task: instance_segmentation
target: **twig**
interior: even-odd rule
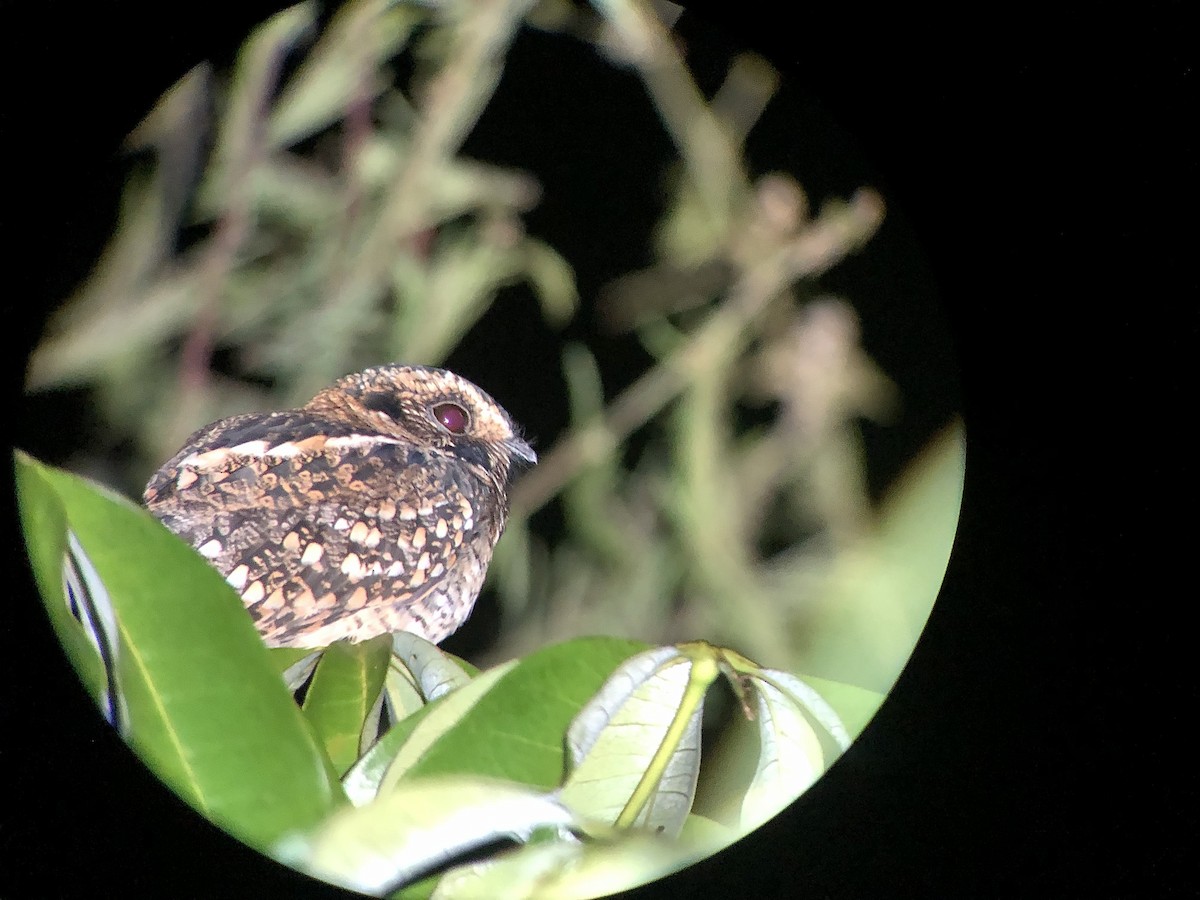
[[[715,116],[698,89],[687,67],[673,45],[668,28],[642,3],[635,0],[593,0],[593,4],[613,28],[623,50],[635,67],[676,146],[713,222],[726,222],[734,209],[735,200],[749,194],[749,186],[730,133]]]
[[[361,322],[362,307],[375,301],[388,276],[399,246],[428,225],[431,186],[445,162],[454,156],[498,85],[504,56],[524,15],[533,0],[475,0],[460,6],[464,20],[454,27],[454,43],[443,66],[426,90],[426,95],[402,171],[382,201],[377,222],[345,268],[346,276],[326,301],[326,311],[337,313],[332,321]],[[357,338],[352,327],[326,333],[309,376],[317,383],[325,384],[344,357],[347,344]]]
[[[696,373],[705,370],[714,358],[737,351],[747,339],[747,329],[777,293],[799,278],[818,276],[870,238],[883,219],[883,200],[871,189],[860,189],[847,205],[826,209],[815,221],[771,255],[744,272],[731,291],[728,301],[718,307],[685,345],[637,379],[610,406],[606,415],[569,434],[546,453],[540,463],[514,487],[512,502],[515,513],[528,515],[543,506],[584,467],[600,460],[680,393]]]
[[[183,346],[180,364],[180,384],[185,397],[179,409],[187,408],[187,396],[197,397],[207,382],[220,309],[221,289],[234,265],[236,255],[251,228],[252,208],[251,174],[266,155],[266,117],[270,94],[278,79],[286,50],[311,23],[311,10],[297,7],[278,14],[258,27],[243,49],[238,68],[239,88],[232,93],[217,145],[212,171],[207,175],[221,210],[210,247],[197,277],[197,312]]]

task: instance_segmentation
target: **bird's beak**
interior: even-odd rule
[[[524,440],[520,438],[514,437],[504,441],[504,447],[512,458],[517,459],[531,466],[537,463],[537,455],[530,445]]]

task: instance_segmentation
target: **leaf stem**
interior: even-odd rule
[[[702,706],[704,695],[719,673],[719,668],[710,648],[705,645],[702,654],[691,655],[687,653],[688,644],[680,647],[686,654],[673,659],[671,665],[692,662],[688,682],[678,708],[659,746],[626,804],[614,823],[616,828],[627,828],[633,825],[655,793],[671,758],[679,746],[690,721]]]

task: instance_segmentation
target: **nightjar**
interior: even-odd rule
[[[409,631],[436,643],[454,632],[471,612],[508,511],[507,491],[514,473],[537,458],[505,410],[475,385],[447,370],[390,364],[346,376],[297,409],[232,416],[199,429],[151,479],[144,492],[145,506],[170,529],[191,543],[238,592],[267,646],[322,647],[342,638],[356,643],[388,632]]]

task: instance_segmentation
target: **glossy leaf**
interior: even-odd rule
[[[392,722],[400,722],[422,709],[426,704],[467,683],[479,670],[459,658],[446,653],[422,638],[407,632],[393,635],[392,655],[384,685],[384,698]]]
[[[145,511],[83,479],[18,456],[18,467],[27,505],[44,509],[56,501],[45,494],[52,491],[65,514],[64,518],[107,589],[115,615],[120,643],[115,677],[129,713],[129,741],[158,776],[198,810],[245,841],[261,845],[292,829],[313,825],[341,800],[341,791],[327,769],[327,760],[284,686],[238,597],[213,568]],[[44,517],[27,535],[34,558],[46,559],[49,520]],[[60,593],[45,598],[48,604],[61,603]]]
[[[304,713],[338,773],[344,773],[359,757],[362,751],[364,727],[382,689],[391,652],[391,637],[384,635],[373,640],[357,644],[338,642],[329,646],[322,655],[304,699]]]
[[[398,779],[428,746],[455,724],[502,675],[515,665],[515,661],[499,666],[468,681],[447,697],[448,671],[441,669],[441,663],[453,661],[453,665],[466,665],[415,636],[406,634],[394,635],[394,647],[400,647],[409,667],[393,656],[384,687],[391,703],[404,703],[406,712],[351,768],[343,779],[343,786],[352,804],[362,805],[373,800],[390,768],[395,764],[394,779]],[[427,705],[418,688],[423,683],[438,695]],[[417,728],[422,729],[412,745],[407,747],[405,759],[395,762]],[[415,654],[403,651],[405,647],[416,648],[420,643],[432,648],[432,654],[421,651]],[[406,699],[394,700],[403,691]],[[427,670],[422,659],[432,664]]]
[[[103,663],[81,624],[70,612],[64,585],[64,567],[67,539],[66,515],[61,502],[29,457],[19,451],[16,455],[15,476],[19,509],[36,583],[58,638],[87,690],[102,711],[107,711],[106,678]]]
[[[660,647],[634,656],[620,666],[574,720],[568,733],[571,770],[560,793],[564,802],[584,818],[620,825],[636,824],[673,837],[678,834],[692,805],[700,761],[700,721],[704,693],[718,672],[713,660],[700,660],[700,673],[693,671],[698,662],[674,647]]]
[[[569,811],[549,795],[524,786],[472,777],[446,777],[403,782],[374,802],[360,808],[350,807],[339,811],[311,836],[288,839],[276,848],[276,856],[322,879],[365,893],[377,895],[394,890],[454,861],[457,857],[499,840],[525,840],[538,828],[564,829],[576,825]]]
[[[426,702],[431,702],[468,683],[479,671],[463,661],[443,652],[433,644],[416,635],[406,632],[402,632],[392,636],[392,654],[407,673],[411,674],[414,685]]]
[[[405,778],[442,774],[471,773],[547,788],[558,786],[565,770],[564,735],[577,712],[602,686],[612,671],[631,655],[645,649],[645,644],[614,638],[580,638],[538,650],[514,665],[446,731],[423,749],[420,756],[405,771]],[[484,673],[467,686],[438,702],[446,703],[490,673]]]
[[[445,734],[453,729],[516,663],[510,662],[482,674],[460,689],[443,697],[440,702],[431,705],[408,735],[402,746],[388,760],[385,773],[378,790],[383,791],[389,790],[416,765]],[[374,758],[359,770],[364,777],[376,771]],[[392,746],[389,741],[384,747]],[[379,742],[384,745],[386,738]]]
[[[819,739],[793,695],[762,679],[754,679],[752,689],[754,698],[755,720],[759,729],[760,749],[755,773],[742,802],[740,826],[747,832],[768,820],[798,797],[820,776],[824,769],[824,761]]]

